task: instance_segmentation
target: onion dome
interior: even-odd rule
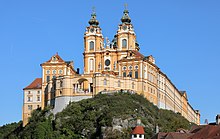
[[[123,13],[124,13],[121,19],[121,22],[124,23],[130,23],[131,21],[130,17],[129,16],[129,12],[126,8]]]
[[[91,25],[96,26],[100,25],[99,24],[99,22],[96,18],[96,13],[93,11],[92,15],[91,13],[91,18],[88,23]]]

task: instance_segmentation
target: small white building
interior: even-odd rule
[[[135,127],[131,134],[131,139],[144,139],[144,132],[145,134],[143,126],[138,125],[138,126]]]

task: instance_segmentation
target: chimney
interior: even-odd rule
[[[216,125],[219,125],[220,123],[220,115],[219,113],[216,117]]]
[[[77,72],[75,73],[79,74],[80,69],[78,68],[77,67]]]

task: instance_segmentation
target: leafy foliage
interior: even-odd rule
[[[6,137],[18,137],[24,139],[34,138],[48,139],[57,138],[62,139],[99,138],[105,138],[109,139],[118,138],[129,138],[131,130],[135,126],[134,122],[138,118],[140,118],[143,124],[145,130],[145,134],[146,138],[152,137],[155,131],[155,126],[158,125],[161,131],[175,131],[180,128],[189,129],[191,124],[184,118],[180,115],[176,114],[171,111],[158,109],[158,108],[148,101],[142,96],[135,94],[119,93],[115,93],[116,94],[96,95],[94,98],[90,99],[83,100],[79,102],[73,102],[68,105],[66,109],[54,116],[50,114],[49,109],[43,110],[44,111],[37,110],[33,112],[28,125],[16,133],[11,133]],[[0,128],[0,134],[2,130],[7,130],[7,134],[13,130],[13,127],[9,126],[6,128]],[[121,128],[113,130],[116,126]],[[121,122],[115,122],[117,118]]]

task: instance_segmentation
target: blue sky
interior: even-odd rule
[[[62,1],[60,0],[40,0],[36,1],[24,0],[2,0],[0,3],[0,57],[1,61],[0,76],[0,91],[1,95],[0,100],[0,125],[21,120],[22,114],[23,88],[29,84],[37,77],[41,77],[41,69],[40,64],[48,60],[51,56],[57,52],[65,60],[73,60],[75,68],[80,67],[81,73],[83,66],[83,35],[91,14],[93,5],[96,7],[97,18],[103,31],[103,35],[111,40],[116,32],[124,9],[124,3],[128,3],[128,8],[140,47],[140,52],[145,55],[152,55],[156,58],[156,63],[164,73],[166,73],[179,90],[186,90],[188,94],[188,98],[190,103],[195,109],[199,109],[201,113],[201,124],[206,118],[210,122],[215,120],[215,115],[220,113],[219,107],[220,103],[219,99],[220,95],[219,87],[220,85],[220,24],[220,1],[216,0],[209,1],[205,0],[156,0],[152,1],[144,0],[113,0],[109,1],[99,0],[94,1],[84,0],[77,1],[69,0]]]

